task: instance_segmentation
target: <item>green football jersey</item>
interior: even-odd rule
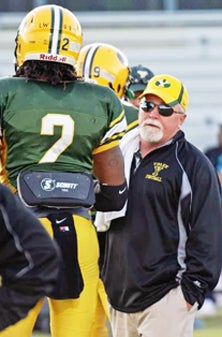
[[[135,106],[130,103],[130,102],[123,100],[122,102],[125,112],[125,114],[127,122],[127,132],[131,130],[137,126],[138,126],[138,113],[139,109]]]
[[[44,171],[49,170],[71,172],[92,172],[92,157],[93,153],[101,152],[117,145],[122,133],[126,128],[126,121],[122,105],[119,99],[113,91],[106,87],[80,81],[67,82],[56,87],[42,81],[27,81],[22,78],[1,78],[0,83],[1,135],[1,181],[7,181],[15,187],[18,174],[22,170],[31,168]]]

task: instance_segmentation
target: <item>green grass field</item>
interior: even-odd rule
[[[222,335],[222,329],[202,329],[194,332],[194,337],[221,337]]]
[[[222,328],[218,329],[204,328],[205,329],[195,330],[194,335],[194,337],[221,337],[222,335]],[[50,335],[46,334],[39,333],[35,332],[34,335],[34,337],[50,337]]]
[[[220,329],[208,329],[203,328],[205,329],[195,330],[194,335],[194,337],[221,337],[222,335],[222,328]],[[46,334],[39,333],[35,332],[34,335],[34,337],[50,337],[50,335]]]
[[[194,336],[195,337],[221,337],[222,335],[222,328],[217,329],[205,328],[204,329],[196,330],[195,329]],[[50,335],[48,334],[44,334],[35,332],[34,335],[34,337],[50,337]]]
[[[194,337],[222,337],[222,308],[221,306],[215,316],[209,317],[204,319],[204,327],[200,329],[194,330]],[[34,337],[50,337],[50,335],[48,334],[43,334],[38,332],[34,332]]]
[[[222,337],[222,308],[221,306],[218,310],[217,314],[211,317],[208,317],[203,320],[204,324],[204,326],[202,329],[198,329],[194,331],[194,337]]]

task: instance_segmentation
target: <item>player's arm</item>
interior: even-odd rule
[[[103,87],[104,95],[107,99],[107,108],[108,124],[107,129],[97,148],[93,150],[94,172],[95,176],[98,178],[100,185],[100,192],[96,194],[96,199],[95,208],[99,211],[118,211],[124,206],[127,196],[127,187],[124,174],[124,163],[121,151],[119,147],[119,141],[125,132],[127,124],[123,107],[120,100],[114,92],[108,88]]]
[[[109,185],[119,185],[123,184],[125,180],[124,171],[124,164],[122,154],[120,149],[118,145],[108,150],[98,153],[93,156],[94,166],[94,172],[95,176],[99,179],[100,183],[103,183]]]
[[[128,191],[124,174],[124,164],[122,154],[119,145],[105,151],[94,154],[93,158],[94,162],[94,175],[98,178],[99,182],[99,190],[96,194],[96,201],[95,206],[96,210],[103,211],[115,211],[119,210],[124,206],[127,196]]]

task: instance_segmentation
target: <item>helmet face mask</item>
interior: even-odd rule
[[[60,6],[54,5],[45,5],[37,7],[28,13],[22,21],[18,29],[16,40],[15,59],[16,67],[20,67],[26,60],[34,60],[63,63],[75,66],[82,44],[82,35],[81,26],[78,20],[72,12]]]
[[[129,70],[128,61],[126,57],[120,50],[113,46],[107,44],[101,43],[93,43],[82,48],[80,52],[77,64],[77,72],[78,76],[84,77],[85,81],[89,81],[105,86],[107,86],[114,90],[117,95],[121,98],[125,92],[125,88],[127,84],[129,76]]]

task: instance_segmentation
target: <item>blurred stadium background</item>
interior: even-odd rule
[[[187,87],[190,94],[190,103],[187,120],[183,128],[187,134],[187,138],[202,150],[217,143],[217,136],[218,124],[222,119],[221,97],[222,93],[222,0],[216,0],[94,0],[83,0],[79,1],[65,0],[56,1],[38,0],[8,0],[0,3],[0,76],[11,75],[14,71],[13,61],[14,43],[17,28],[22,18],[28,11],[37,6],[49,3],[53,3],[67,7],[75,13],[82,25],[84,37],[84,44],[95,42],[103,42],[112,44],[121,49],[127,56],[131,65],[142,64],[148,67],[155,73],[169,73],[180,78]]]

